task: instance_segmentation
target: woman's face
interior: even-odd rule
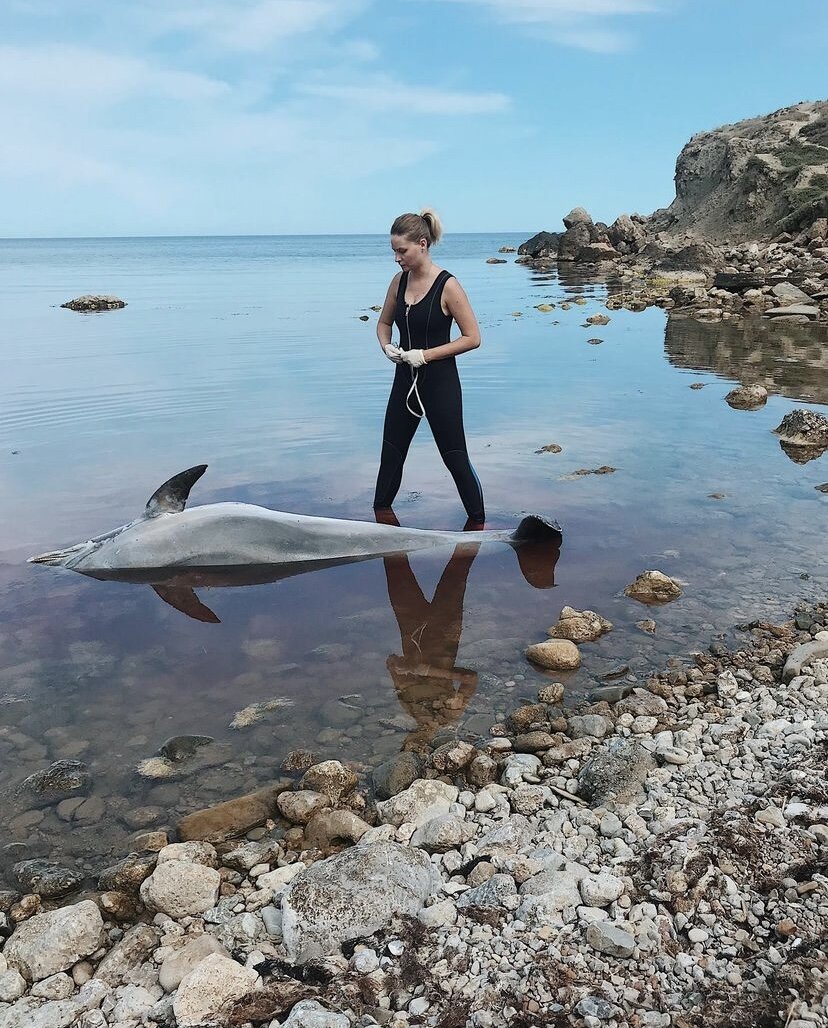
[[[402,236],[392,235],[390,239],[396,262],[403,271],[415,269],[427,259],[428,251],[427,241],[423,237],[418,241],[412,241]]]

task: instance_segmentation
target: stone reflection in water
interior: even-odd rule
[[[729,322],[705,323],[671,313],[666,322],[664,347],[668,361],[675,367],[711,372],[723,378],[740,381],[745,384],[760,383],[770,392],[796,399],[828,405],[828,330],[824,325],[788,323],[782,326],[767,319],[752,318]]]

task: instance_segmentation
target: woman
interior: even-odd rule
[[[391,245],[400,271],[390,282],[376,332],[383,353],[397,365],[385,417],[381,460],[373,505],[379,520],[392,519],[390,509],[400,487],[406,455],[421,418],[426,416],[442,458],[454,480],[468,517],[466,529],[482,529],[485,517],[482,487],[468,457],[462,414],[462,396],[455,356],[480,346],[480,328],[464,291],[452,274],[440,268],[431,260],[430,247],[441,239],[442,226],[435,212],[427,208],[420,214],[402,214],[391,226]],[[400,346],[391,345],[392,329],[395,323],[400,333]],[[452,341],[450,335],[453,320],[461,333]]]

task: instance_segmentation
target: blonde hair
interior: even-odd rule
[[[415,242],[422,238],[426,239],[429,247],[439,242],[443,234],[442,222],[436,212],[430,208],[422,209],[421,214],[407,213],[396,218],[391,227],[390,234],[404,237],[410,241]]]

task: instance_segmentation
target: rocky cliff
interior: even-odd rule
[[[693,136],[678,156],[675,175],[676,198],[668,208],[656,211],[648,221],[649,230],[674,236],[687,234],[703,242],[724,243],[770,239],[782,232],[797,233],[828,214],[828,101],[803,102],[765,116],[748,119]]]

